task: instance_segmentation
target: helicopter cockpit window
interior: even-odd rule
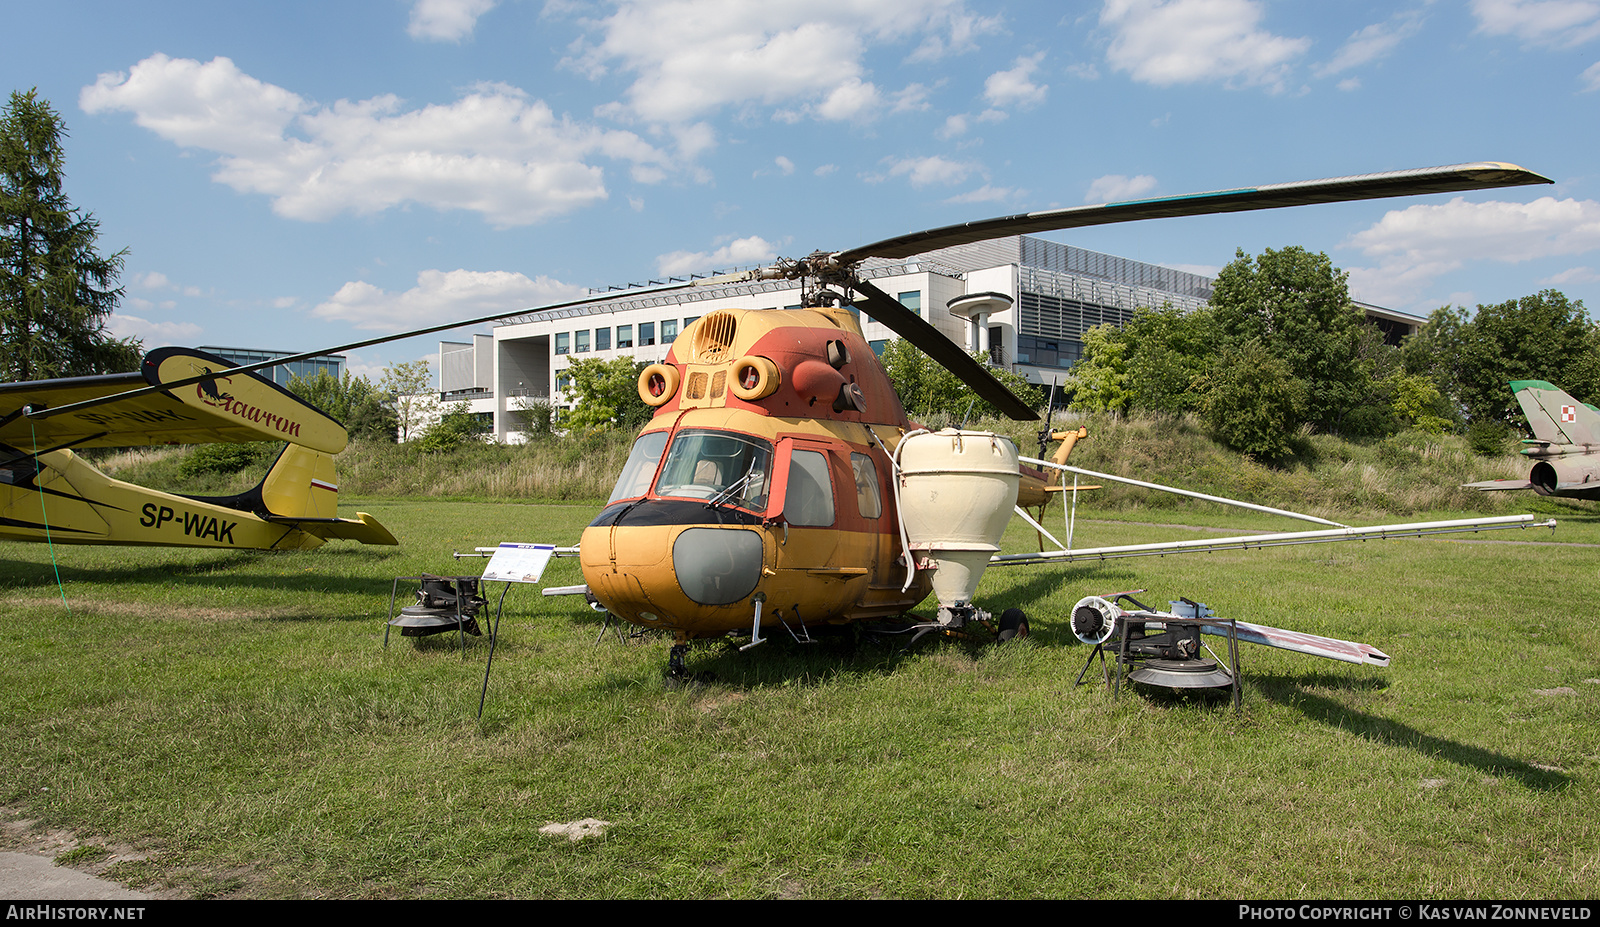
[[[798,526],[828,526],[834,522],[833,496],[827,458],[823,453],[806,450],[796,450],[792,453],[783,516],[787,523]]]
[[[770,486],[772,446],[767,442],[747,436],[721,432],[687,430],[679,432],[672,442],[656,488],[657,495],[709,500],[721,504],[730,504],[757,512],[764,511]]]
[[[876,470],[871,458],[864,454],[852,453],[851,460],[859,512],[864,518],[877,519],[882,513],[882,499]]]
[[[669,433],[665,431],[656,431],[641,435],[636,441],[624,466],[607,505],[620,500],[644,496],[648,491],[665,447]]]

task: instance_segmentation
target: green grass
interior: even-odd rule
[[[317,551],[268,553],[58,547],[68,614],[43,545],[0,544],[0,582],[10,607],[0,642],[0,733],[6,744],[0,806],[93,844],[130,843],[149,856],[111,871],[139,888],[195,897],[395,898],[1132,897],[1588,898],[1600,868],[1600,634],[1591,618],[1600,518],[1578,508],[1551,531],[1164,557],[1096,565],[991,569],[980,588],[980,605],[1029,611],[1034,636],[1017,646],[927,640],[912,653],[846,632],[806,647],[779,639],[741,655],[710,644],[692,652],[689,668],[717,675],[704,689],[664,691],[665,640],[595,643],[600,617],[577,601],[512,590],[482,722],[475,719],[488,646],[476,641],[464,658],[444,640],[382,639],[393,576],[482,569],[449,554],[506,539],[574,543],[593,507],[372,501],[350,504],[375,514],[404,541],[398,550],[331,544]],[[1241,619],[1368,642],[1394,656],[1391,668],[1358,667],[1247,646],[1245,708],[1075,687],[1089,649],[1073,641],[1065,616],[1080,596],[1138,588],[1151,605],[1185,594]],[[1152,523],[1196,520],[1239,530],[1295,530],[1295,522],[1186,507],[1079,512],[1078,547],[1195,536]],[[612,822],[604,836],[573,842],[538,828],[587,817]],[[574,560],[556,560],[544,577],[550,586],[581,582]],[[1006,548],[1028,550],[1033,536],[1016,521]]]

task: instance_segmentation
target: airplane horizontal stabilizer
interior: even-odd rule
[[[332,539],[356,541],[364,544],[393,546],[399,543],[392,533],[370,514],[357,512],[357,519],[324,519],[308,520],[272,516],[268,520],[275,523],[291,525],[306,533],[327,540]]]

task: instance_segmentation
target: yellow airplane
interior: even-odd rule
[[[347,445],[347,432],[338,422],[281,387],[254,373],[231,373],[58,416],[34,419],[26,413],[229,370],[232,365],[222,358],[189,349],[161,348],[147,354],[139,372],[0,384],[0,539],[57,543],[272,549],[312,549],[333,538],[387,546],[399,543],[389,531],[365,512],[352,519],[337,518],[337,477],[332,457]],[[191,497],[160,492],[110,478],[76,455],[72,449],[282,440],[288,444],[257,488],[231,497]]]

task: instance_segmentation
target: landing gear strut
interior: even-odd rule
[[[687,670],[685,662],[691,645],[687,642],[681,641],[670,647],[668,665],[663,674],[665,687],[669,689],[684,688],[690,686],[699,686],[714,680],[714,673],[692,673]]]

